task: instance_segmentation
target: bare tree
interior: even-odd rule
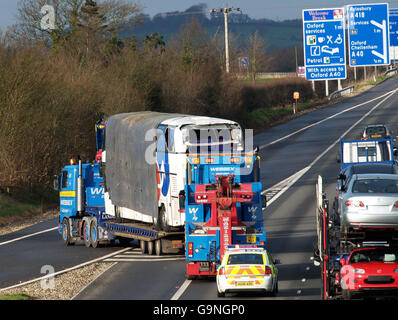
[[[250,35],[248,43],[248,47],[247,49],[249,61],[249,65],[248,69],[252,79],[254,82],[256,79],[256,74],[261,70],[265,70],[266,66],[269,61],[269,58],[266,53],[266,41],[260,36],[258,30],[254,34]]]
[[[103,34],[108,37],[116,36],[121,29],[126,28],[133,23],[135,16],[141,11],[141,7],[133,1],[115,0],[95,1],[89,0],[19,0],[17,18],[18,23],[14,29],[14,32],[17,37],[32,40],[46,40],[53,41],[57,38],[66,38],[80,26],[85,24],[81,21],[85,19],[91,14],[91,16],[101,17],[101,24],[97,23],[98,21],[93,24],[98,26]],[[51,6],[54,10],[55,15],[54,28],[48,29],[43,29],[42,24],[43,14],[42,10],[45,5]],[[95,11],[95,14],[89,10],[84,11],[84,8],[91,8]]]

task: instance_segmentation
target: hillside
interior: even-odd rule
[[[138,39],[144,39],[146,35],[154,33],[161,34],[166,42],[179,33],[182,27],[194,19],[205,29],[210,38],[217,34],[223,37],[224,31],[224,19],[223,14],[218,13],[209,15],[206,5],[200,4],[183,11],[170,12],[158,14],[151,18],[149,15],[142,15],[139,17],[142,22],[134,26],[134,32],[128,31],[123,32],[123,37],[132,37],[133,35]],[[273,51],[279,49],[290,48],[295,46],[302,47],[302,24],[301,20],[296,20],[276,21],[265,19],[252,19],[247,14],[235,13],[229,13],[229,29],[231,37],[236,43],[237,47],[244,47],[250,35],[258,31],[260,36],[266,40],[268,51]]]

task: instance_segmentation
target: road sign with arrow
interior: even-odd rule
[[[389,43],[389,8],[388,3],[381,3],[378,4],[349,5],[347,8],[348,22],[349,56],[349,60],[350,66],[369,66],[386,65],[390,64]]]

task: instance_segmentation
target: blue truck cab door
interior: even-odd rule
[[[78,172],[78,168],[77,165],[65,166],[61,174],[59,192],[60,190],[60,221],[61,223],[64,217],[68,218],[75,216],[77,211],[76,202],[76,183],[75,183]]]

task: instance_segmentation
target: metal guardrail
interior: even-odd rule
[[[354,88],[354,85],[347,87],[340,90],[335,91],[330,94],[328,98],[330,100],[338,98],[353,92]]]
[[[390,76],[394,74],[398,74],[396,73],[398,72],[396,67],[392,68],[391,69],[386,71],[384,74],[384,76]]]

